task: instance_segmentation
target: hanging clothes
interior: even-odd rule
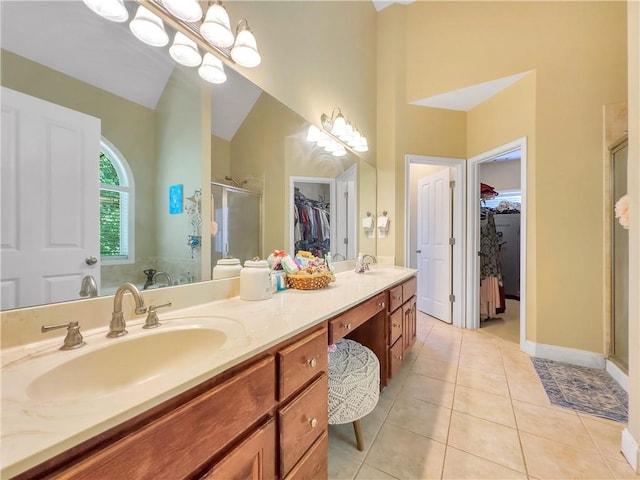
[[[308,199],[296,189],[294,196],[294,247],[296,252],[300,250],[309,251],[318,257],[323,258],[325,254],[330,251],[330,215],[328,203]]]
[[[485,219],[481,220],[480,237],[480,313],[483,318],[493,317],[498,313],[504,312],[504,303],[501,299],[500,286],[501,278],[500,255],[500,239],[495,224],[494,212],[489,209],[481,209]]]

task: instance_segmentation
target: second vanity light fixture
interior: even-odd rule
[[[323,148],[329,153],[338,157],[346,155],[346,148],[352,149],[356,152],[364,152],[368,151],[368,146],[366,138],[356,127],[346,120],[340,109],[341,108],[335,107],[330,117],[323,113],[321,116],[321,125],[324,131],[313,125],[309,127],[306,139],[311,142],[316,143],[317,146]]]
[[[209,1],[209,6],[205,16],[198,0],[138,0],[139,5],[134,18],[129,24],[132,33],[143,42],[156,47],[162,47],[168,44],[170,39],[165,30],[163,20],[177,30],[168,54],[177,62],[188,67],[198,67],[198,72],[203,79],[212,83],[222,83],[226,81],[226,76],[220,56],[243,67],[252,68],[262,63],[255,39],[246,19],[239,20],[235,36],[231,29],[228,13],[220,0]],[[90,9],[102,17],[115,22],[125,22],[130,18],[123,0],[82,0]],[[200,52],[199,47],[206,51],[203,57]]]

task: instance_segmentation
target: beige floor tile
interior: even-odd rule
[[[453,405],[454,410],[471,415],[482,418],[486,420],[514,428],[516,427],[511,400],[506,397],[500,396],[458,385],[455,391],[455,397]]]
[[[328,478],[331,480],[353,480],[360,467],[361,462],[346,454],[341,450],[330,445],[328,451]]]
[[[615,459],[620,459],[621,438],[625,425],[620,423],[604,419],[597,418],[587,415],[579,415],[583,422],[603,456]]]
[[[503,466],[455,448],[451,447],[447,447],[442,479],[468,479],[472,480],[485,479],[527,479],[527,476],[523,473],[512,470]]]
[[[507,380],[511,398],[538,405],[547,406],[551,404],[539,378],[534,372],[510,370],[506,370]]]
[[[411,373],[407,378],[399,395],[398,398],[413,398],[433,403],[446,408],[451,408],[453,404],[455,384],[422,375]]]
[[[539,437],[522,431],[520,435],[529,474],[541,479],[611,479],[612,475],[602,456],[590,450],[586,450]]]
[[[480,349],[475,348],[473,349],[466,348],[463,346],[460,353],[459,362],[460,367],[465,366],[475,368],[479,368],[494,372],[502,372],[504,369],[501,353],[497,348],[491,349],[482,348]]]
[[[355,478],[355,480],[396,480],[396,477],[390,475],[381,471],[370,466],[365,463],[361,467],[358,473]]]
[[[386,423],[382,428],[377,438],[366,457],[365,463],[396,478],[411,480],[440,478],[444,459],[445,445],[439,442]]]
[[[453,411],[452,413],[448,444],[459,449],[526,474],[517,431],[511,428],[459,412]]]
[[[596,445],[593,442],[589,433],[576,413],[570,410],[562,410],[555,408],[541,406],[523,402],[517,400],[513,400],[513,407],[515,412],[518,429],[538,436],[565,444],[579,446],[583,449],[597,451]]]
[[[329,425],[328,431],[329,435],[329,446],[342,452],[342,453],[362,462],[366,456],[384,422],[384,416],[378,416],[375,411],[360,420],[363,432],[364,452],[357,449],[355,434],[352,423],[336,425]]]
[[[613,474],[615,479],[620,480],[639,480],[640,476],[634,472],[631,466],[621,455],[621,459],[617,460],[609,458],[605,458],[606,462]]]
[[[455,382],[457,373],[457,365],[447,362],[440,361],[421,356],[420,355],[413,365],[412,369],[412,373],[426,376],[453,383]]]
[[[385,424],[391,424],[433,439],[441,442],[446,443],[449,428],[449,424],[451,413],[450,409],[441,407],[435,404],[411,398],[408,399],[400,397],[395,402],[385,421]]]
[[[434,360],[445,362],[450,362],[457,363],[460,355],[460,350],[458,346],[454,346],[447,344],[425,342],[423,347],[419,354],[419,358],[428,358]]]
[[[509,389],[507,384],[507,380],[504,374],[493,370],[483,369],[481,366],[477,367],[463,365],[459,367],[456,383],[467,387],[505,397],[509,397]]]

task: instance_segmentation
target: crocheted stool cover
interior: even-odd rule
[[[377,357],[371,350],[357,342],[347,339],[341,339],[336,342],[337,351],[328,353],[328,424],[341,424],[354,422],[371,412],[378,402],[380,385],[380,366]]]

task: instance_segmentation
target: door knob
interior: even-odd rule
[[[92,256],[85,258],[85,263],[88,265],[93,265],[97,263],[97,258],[93,256]]]
[[[421,250],[416,250],[416,253],[421,253]]]

